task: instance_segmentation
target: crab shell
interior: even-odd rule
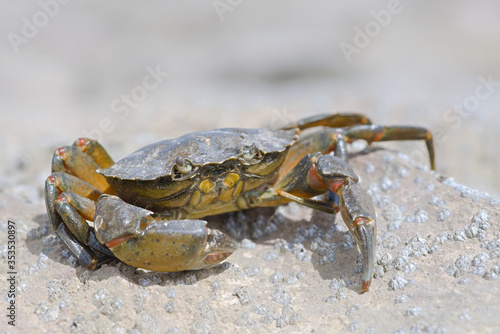
[[[239,192],[245,192],[272,181],[285,158],[287,150],[297,138],[297,130],[281,130],[227,128],[201,132],[196,132],[174,139],[161,141],[142,148],[117,162],[107,169],[98,170],[124,201],[158,212],[185,207],[196,189],[203,186],[203,181],[208,179],[217,186],[232,173],[235,179],[243,181]],[[190,166],[190,171],[184,174],[179,171],[179,158]],[[200,217],[211,212],[195,215]]]

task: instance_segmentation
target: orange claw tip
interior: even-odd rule
[[[56,149],[55,153],[57,154],[55,155],[62,156],[66,153],[66,148],[64,147],[58,147],[60,148]]]
[[[361,292],[366,292],[368,291],[372,281],[372,279],[371,279],[367,281],[363,281],[361,289]]]
[[[78,138],[76,141],[76,145],[80,147],[86,146],[89,141],[89,139],[85,138]]]
[[[88,268],[92,270],[93,270],[97,268],[97,261],[98,260],[94,259],[89,263]]]
[[[69,203],[70,201],[68,197],[67,198],[66,194],[63,193],[61,194],[57,197],[56,201],[62,203]]]

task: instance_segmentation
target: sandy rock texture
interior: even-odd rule
[[[14,220],[17,227],[17,284],[16,295],[17,317],[15,329],[2,325],[2,333],[97,333],[227,333],[233,331],[246,332],[326,333],[339,332],[380,333],[456,333],[465,332],[492,333],[499,329],[500,259],[500,208],[497,200],[488,195],[458,184],[425,168],[411,165],[407,156],[376,147],[354,155],[350,162],[361,177],[363,186],[373,198],[378,218],[378,249],[375,279],[368,293],[360,294],[361,267],[359,253],[341,218],[317,212],[291,204],[275,210],[256,210],[213,217],[211,223],[242,241],[242,247],[225,262],[214,268],[195,272],[173,273],[144,272],[115,261],[93,272],[81,267],[51,230],[42,200],[39,196],[27,197],[0,195],[1,231],[4,236],[8,219]],[[7,267],[6,237],[0,240],[2,269]],[[0,294],[6,302],[6,287],[2,285]]]
[[[499,213],[500,119],[500,42],[500,1],[352,1],[348,2],[284,0],[147,1],[43,1],[0,1],[0,282],[0,333],[229,333],[233,332],[326,333],[499,333],[500,241]],[[376,143],[368,150],[354,142],[350,162],[375,203],[378,215],[379,249],[376,277],[369,292],[360,295],[360,265],[358,252],[341,219],[308,210],[293,204],[274,210],[254,210],[211,218],[209,222],[242,241],[242,247],[219,267],[197,272],[170,274],[149,273],[114,262],[92,272],[81,267],[52,232],[45,210],[43,189],[54,150],[83,136],[98,139],[116,160],[148,144],[192,132],[224,127],[277,128],[306,116],[344,111],[364,112],[375,124],[422,126],[435,134],[437,174],[428,170],[427,150],[422,142]],[[16,328],[7,325],[6,308],[11,303],[8,254],[9,219],[16,225]],[[345,44],[356,47],[357,52],[345,55]]]

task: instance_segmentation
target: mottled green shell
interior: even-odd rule
[[[191,133],[175,139],[161,141],[142,148],[117,162],[112,166],[98,172],[109,178],[129,180],[147,181],[165,177],[170,175],[178,157],[188,160],[194,167],[201,167],[206,165],[221,164],[231,159],[240,160],[242,164],[249,164],[241,156],[244,148],[254,144],[263,155],[285,152],[296,138],[296,130],[290,130],[247,129],[235,128],[225,128],[208,131]]]

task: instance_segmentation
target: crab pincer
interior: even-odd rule
[[[376,235],[375,212],[372,203],[365,192],[358,184],[351,182],[344,183],[337,191],[340,199],[340,211],[344,221],[355,239],[363,259],[363,281],[361,291],[365,293],[369,289],[374,271],[376,251]]]
[[[202,220],[170,220],[160,214],[155,214],[150,211],[127,203],[116,196],[103,195],[97,204],[95,218],[95,233],[99,242],[107,246],[117,258],[130,265],[154,271],[167,272],[204,269],[222,262],[238,248],[238,243],[230,237],[220,231],[206,227],[206,222]]]
[[[373,276],[376,252],[376,234],[375,211],[370,198],[359,184],[359,178],[347,162],[335,155],[316,153],[307,155],[277,183],[275,191],[284,198],[315,209],[330,213],[340,212],[345,223],[356,241],[358,247],[363,259],[363,281],[361,289],[362,292],[368,291]],[[319,202],[309,198],[330,191],[338,196],[338,201],[329,197],[325,202]],[[294,196],[299,193],[302,197]]]
[[[336,193],[339,197],[339,210],[346,225],[355,239],[360,252],[363,257],[363,281],[361,291],[364,292],[368,291],[373,276],[374,270],[376,251],[376,235],[375,212],[372,202],[366,193],[358,183],[359,179],[350,166],[340,158],[330,155],[318,156],[316,163],[316,172],[318,177],[326,184],[330,191]]]

